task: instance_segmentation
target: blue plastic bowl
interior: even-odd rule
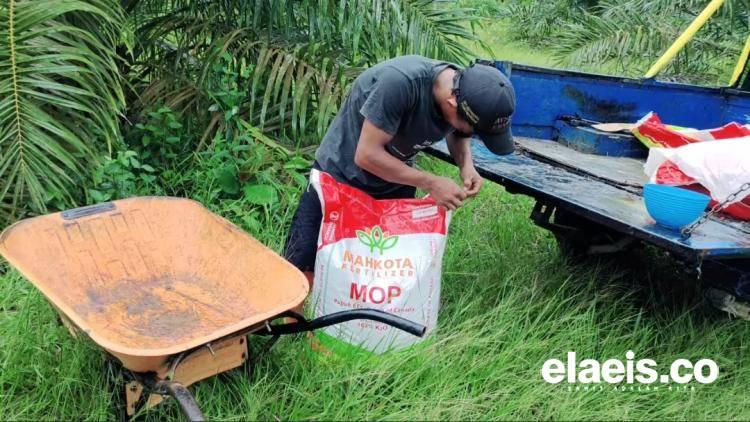
[[[707,195],[678,187],[655,184],[645,184],[643,191],[643,196],[646,208],[651,217],[660,225],[673,229],[680,229],[696,221],[702,214],[708,205],[711,198]]]

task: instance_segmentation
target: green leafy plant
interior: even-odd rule
[[[356,234],[360,242],[369,248],[371,253],[377,249],[381,255],[386,250],[395,246],[398,240],[398,236],[390,236],[383,232],[379,226],[374,226],[368,231],[356,230]]]
[[[147,113],[148,119],[143,123],[137,123],[135,132],[129,136],[136,139],[130,143],[130,147],[138,151],[140,157],[143,161],[160,168],[174,165],[176,161],[192,153],[194,148],[192,135],[186,132],[178,116],[169,107],[160,107],[155,110]]]
[[[267,184],[250,184],[245,186],[243,190],[244,196],[250,203],[258,205],[270,205],[276,203],[278,200],[277,192],[274,186]]]
[[[105,159],[101,165],[93,173],[94,186],[86,190],[91,202],[101,202],[129,197],[138,194],[144,194],[154,191],[156,178],[154,174],[155,170],[152,166],[142,163],[136,151],[129,150],[118,151],[116,157],[111,159]]]

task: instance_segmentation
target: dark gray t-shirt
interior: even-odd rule
[[[347,98],[316,151],[316,160],[322,170],[328,172],[337,180],[373,194],[386,194],[402,186],[384,180],[358,167],[353,160],[365,118],[369,119],[374,125],[393,136],[386,148],[390,154],[412,166],[415,154],[427,146],[443,138],[453,128],[440,116],[433,95],[433,83],[436,76],[447,67],[458,68],[453,64],[441,62],[419,56],[403,56],[379,63],[362,73],[355,81]]]

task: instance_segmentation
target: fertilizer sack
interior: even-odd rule
[[[378,309],[424,325],[428,335],[436,326],[440,297],[441,267],[451,213],[430,198],[416,199],[376,200],[358,189],[339,183],[327,173],[313,169],[310,182],[319,195],[323,215],[315,264],[315,275],[310,304],[315,318],[341,311],[364,308]],[[317,334],[324,345],[334,344],[340,349],[365,350],[376,353],[407,348],[423,340],[384,324],[367,320],[356,320],[319,330]]]

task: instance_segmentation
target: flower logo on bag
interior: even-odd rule
[[[369,232],[361,230],[357,230],[356,233],[359,241],[364,245],[369,247],[371,253],[377,249],[381,255],[386,250],[394,247],[398,240],[398,236],[389,236],[385,233],[382,230],[379,226],[373,226]]]

